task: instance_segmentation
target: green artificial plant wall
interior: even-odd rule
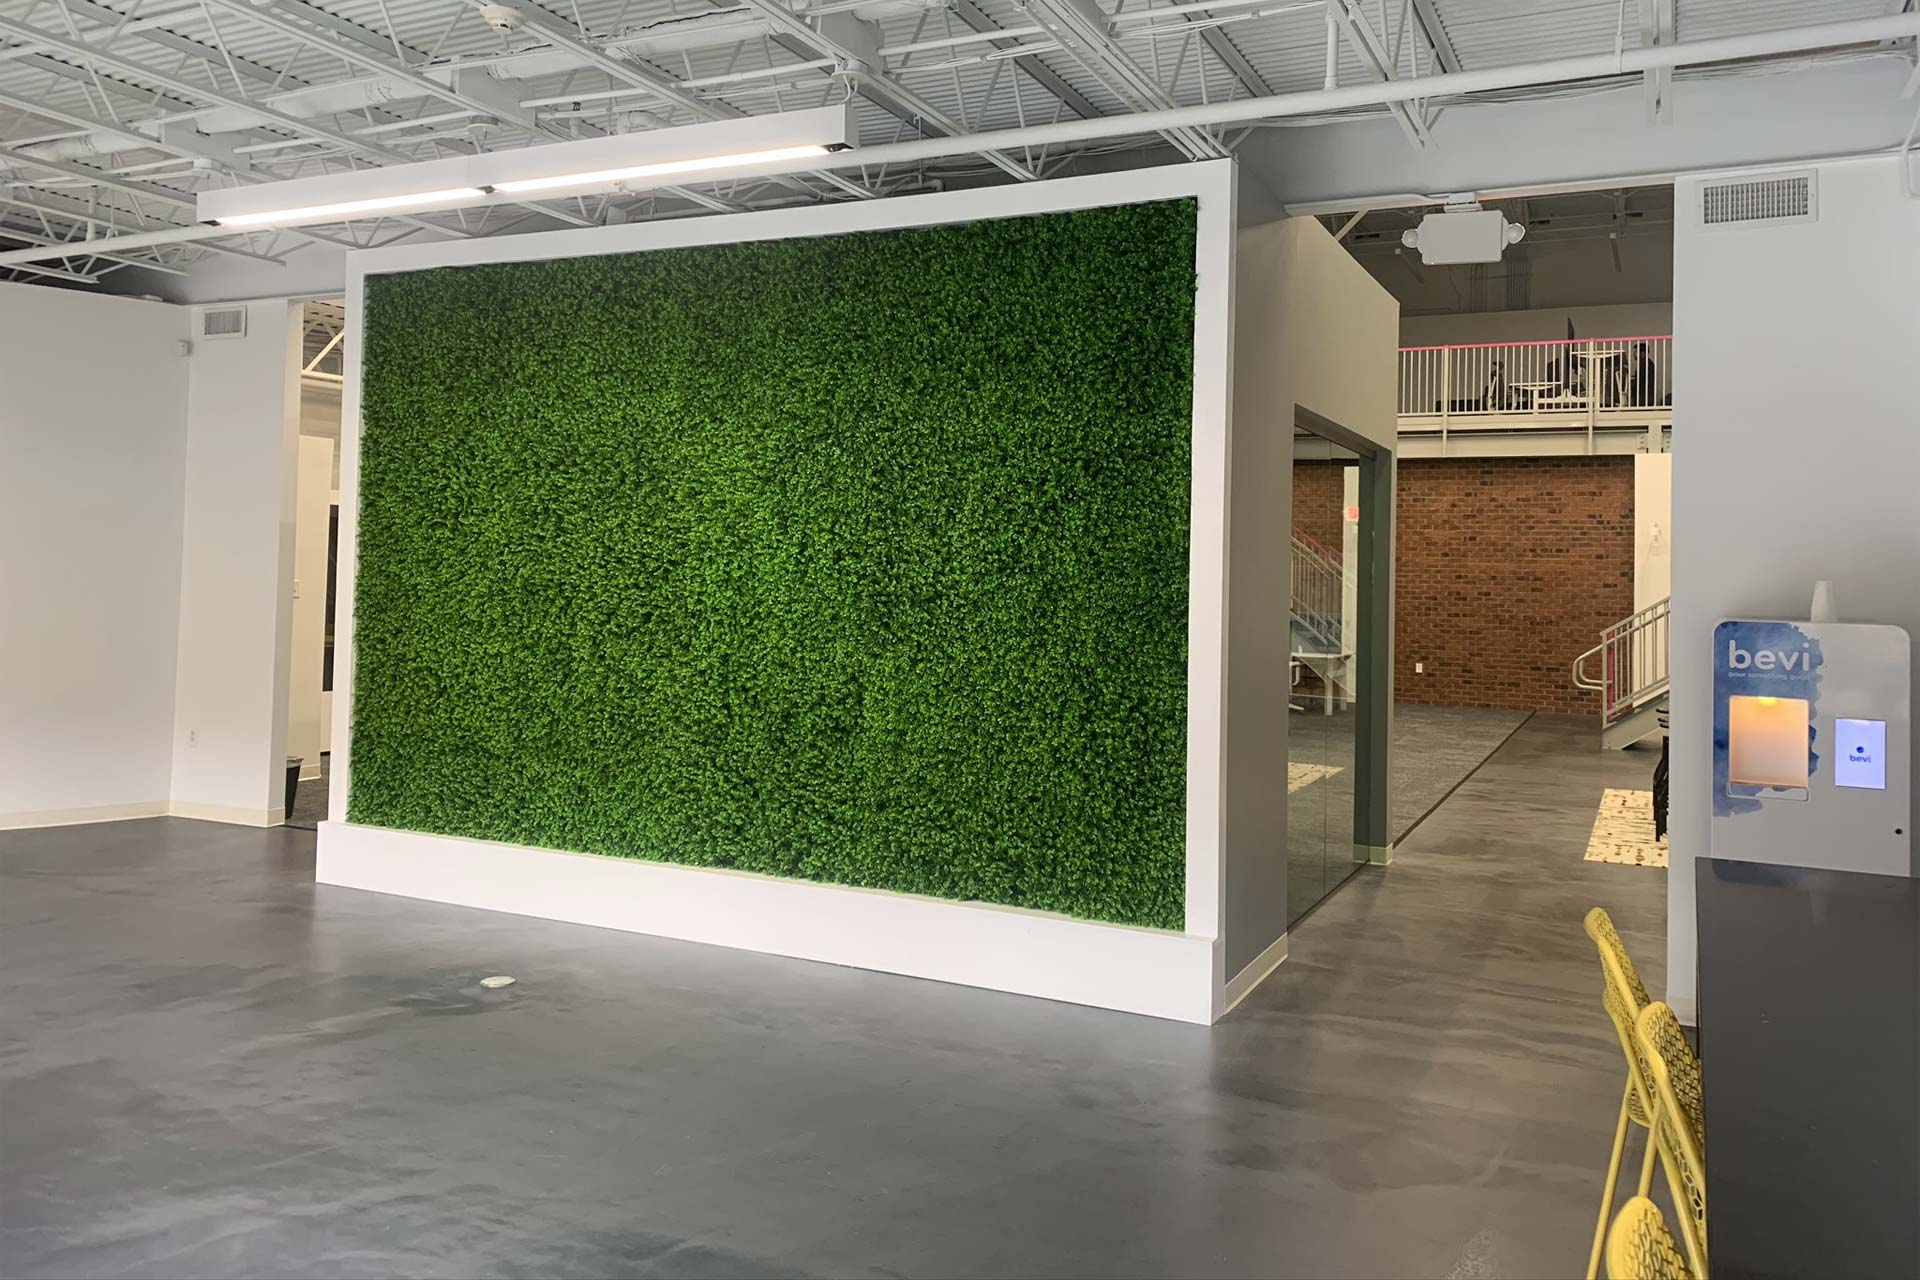
[[[1162,928],[1183,927],[1187,601],[1195,205],[1176,201],[924,229],[421,271],[367,279],[349,819],[362,823],[1000,903]]]

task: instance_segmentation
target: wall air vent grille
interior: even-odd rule
[[[200,313],[199,336],[204,339],[244,338],[246,331],[247,309],[243,306],[202,309]]]
[[[1816,214],[1814,173],[1804,171],[1714,182],[1702,186],[1702,225],[1709,228],[1745,225],[1774,224],[1814,221]]]

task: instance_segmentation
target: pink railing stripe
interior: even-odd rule
[[[1458,350],[1501,347],[1513,347],[1543,345],[1575,345],[1585,343],[1619,343],[1660,341],[1671,340],[1672,334],[1619,337],[1607,337],[1482,343],[1403,347],[1398,350],[1403,352],[1418,351]]]

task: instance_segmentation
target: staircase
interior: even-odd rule
[[[1331,715],[1336,698],[1344,704],[1354,692],[1353,651],[1345,636],[1343,616],[1347,577],[1339,555],[1296,531],[1292,537],[1292,591],[1290,605],[1290,654],[1293,686],[1300,685],[1302,673],[1310,671],[1321,683],[1326,713]]]
[[[1603,630],[1599,643],[1573,661],[1572,676],[1575,686],[1599,692],[1602,700],[1601,746],[1605,749],[1623,749],[1664,729],[1667,715],[1669,684],[1669,624],[1670,598],[1665,598]],[[1599,662],[1598,674],[1589,670],[1589,663]]]

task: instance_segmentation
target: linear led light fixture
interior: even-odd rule
[[[222,227],[260,227],[279,224],[347,219],[361,215],[393,211],[451,207],[464,202],[483,198],[488,192],[479,188],[452,188],[444,190],[342,201],[333,203],[220,216],[212,220]]]
[[[846,148],[856,137],[850,104],[586,139],[205,192],[196,196],[198,221],[238,229],[297,225],[392,213],[448,209],[500,199],[527,199],[547,193],[569,196],[613,188],[641,189],[698,179],[703,173],[739,179],[763,171],[788,172],[793,161]]]

